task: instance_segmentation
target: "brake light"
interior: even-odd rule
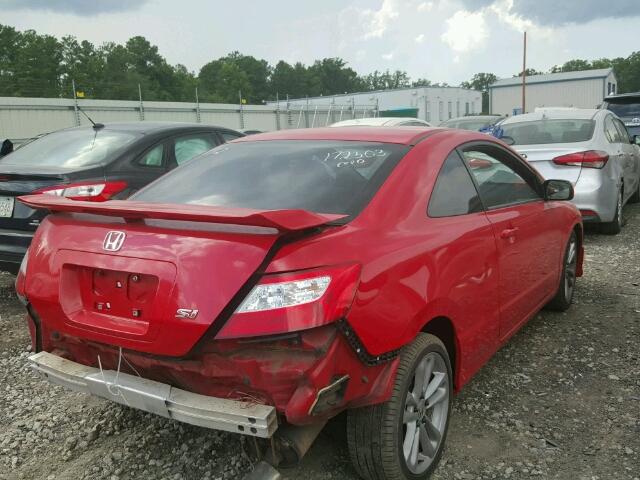
[[[360,265],[350,264],[274,275],[265,275],[262,279],[249,293],[216,337],[220,339],[279,334],[298,331],[316,327],[336,321],[346,315],[353,301],[360,274]]]
[[[573,153],[560,156],[553,159],[553,162],[558,165],[571,166],[581,166],[585,168],[595,168],[600,169],[604,167],[609,159],[609,155],[603,151],[590,150],[588,151]]]
[[[109,181],[105,182],[79,183],[47,187],[36,191],[33,193],[41,193],[64,197],[74,200],[94,201],[99,202],[109,200],[115,195],[121,192],[127,188],[127,183],[123,181]]]

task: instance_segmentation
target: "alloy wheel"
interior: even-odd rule
[[[420,474],[426,471],[434,460],[438,451],[446,429],[450,394],[448,372],[444,359],[437,352],[429,352],[418,364],[414,373],[414,377],[406,396],[403,418],[403,442],[402,449],[407,468],[414,474]]]
[[[622,214],[623,206],[623,194],[621,189],[618,193],[617,204],[616,216],[616,220],[618,223],[618,225],[622,226],[623,224],[623,212]]]
[[[565,297],[567,301],[571,301],[576,282],[577,262],[577,239],[572,235],[567,251],[565,269],[565,276],[564,280],[565,284]]]

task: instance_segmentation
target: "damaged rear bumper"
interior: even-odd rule
[[[92,394],[118,403],[179,421],[203,427],[266,438],[271,437],[278,427],[276,409],[272,406],[202,395],[179,389],[163,383],[111,370],[103,370],[77,363],[47,352],[39,352],[29,357],[30,366],[44,378],[52,383],[80,392]]]

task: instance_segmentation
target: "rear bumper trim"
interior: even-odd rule
[[[95,395],[121,404],[182,422],[213,429],[245,434],[269,439],[278,427],[275,407],[222,398],[211,397],[182,390],[163,383],[109,370],[103,370],[77,363],[47,352],[40,352],[29,357],[29,365],[44,379],[72,390]]]

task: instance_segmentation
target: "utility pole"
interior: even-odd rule
[[[527,34],[525,30],[524,35],[523,61],[522,82],[522,114],[526,114],[526,63],[527,41]]]

